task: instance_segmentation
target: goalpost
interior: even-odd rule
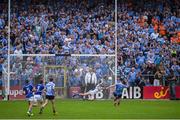
[[[11,0],[8,0],[8,54],[7,65],[8,63],[7,72],[8,70],[7,76],[7,80],[6,84],[7,86],[5,88],[6,93],[5,94],[5,100],[8,100],[9,98],[10,92],[11,72],[14,72],[12,71],[11,70],[11,66],[12,68],[11,62],[15,62],[14,61],[10,59],[16,57],[20,57],[24,59],[24,58],[29,56],[30,57],[42,57],[44,59],[43,57],[53,57],[60,56],[62,55],[50,54],[11,54],[10,51],[10,13],[11,9],[10,11]],[[115,84],[117,81],[117,0],[115,0],[115,53],[113,54],[71,54],[66,56],[77,57],[113,57],[114,63],[115,63],[114,66],[114,70],[112,69],[108,69],[113,73],[114,79]],[[59,68],[63,68],[63,69],[68,71],[68,67],[67,69],[66,66],[61,66],[60,64]],[[49,67],[48,66],[50,65],[46,65],[43,63],[44,69]],[[66,81],[68,77],[67,75],[66,78],[64,73],[64,75]],[[50,67],[49,68],[53,68],[54,66],[54,65]],[[67,87],[64,83],[64,88]],[[65,56],[67,55],[63,55],[61,56]],[[22,66],[24,65],[23,63]],[[43,69],[41,70],[44,71]],[[23,81],[18,81],[21,82]]]

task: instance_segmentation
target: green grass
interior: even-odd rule
[[[151,101],[139,100],[124,100],[122,101],[120,106],[115,108],[113,105],[112,101],[108,100],[100,101],[92,101],[70,100],[56,100],[56,106],[58,114],[59,115],[53,116],[51,108],[51,104],[48,104],[48,105],[44,110],[43,114],[41,115],[38,114],[39,110],[39,107],[34,107],[33,111],[34,115],[34,116],[30,118],[37,119],[90,119],[118,119],[122,118],[131,119],[135,118],[136,119],[165,119],[163,118],[170,119],[180,118],[180,101],[158,100]],[[0,104],[0,118],[3,119],[29,119],[29,117],[26,114],[27,109],[27,105],[26,101],[1,101]]]

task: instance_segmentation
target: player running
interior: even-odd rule
[[[114,98],[115,96],[114,101],[114,106],[119,106],[120,104],[120,100],[122,95],[123,89],[128,87],[127,84],[126,86],[124,81],[122,82],[125,84],[119,83],[117,83],[113,85],[111,85],[105,89],[108,89],[114,87],[115,87],[115,91],[113,92]]]
[[[95,89],[87,91],[89,92],[83,93],[76,93],[73,95],[73,99],[75,96],[87,96],[91,99],[89,100],[94,100],[94,95],[98,93],[99,91],[103,90],[103,86],[101,85],[103,85],[103,81],[99,81],[101,82],[95,87]]]
[[[33,116],[32,110],[34,99],[33,90],[34,90],[32,85],[30,84],[28,80],[27,79],[26,84],[23,88],[23,93],[26,97],[26,101],[27,100],[29,105],[28,112],[27,111],[28,116]]]
[[[55,84],[53,82],[53,78],[50,78],[49,81],[45,86],[46,98],[45,103],[41,106],[39,114],[42,114],[43,110],[50,100],[51,104],[52,102],[52,107],[54,115],[57,114],[55,108],[55,104],[54,106],[55,102]]]
[[[35,88],[36,90],[34,97],[36,101],[42,105],[43,101],[43,96],[42,96],[44,92],[44,87],[45,89],[43,80],[41,80],[39,84],[37,84]]]

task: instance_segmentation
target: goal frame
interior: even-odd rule
[[[10,32],[11,30],[10,25],[11,7],[11,0],[8,0],[8,58],[7,56],[8,65],[7,69],[8,71],[7,78],[8,76],[7,81],[7,87],[5,88],[6,92],[6,96],[4,100],[9,100],[10,83],[10,57],[13,56],[57,56],[54,54],[36,54],[38,55],[34,54],[35,55],[29,54],[15,54],[17,55],[11,54],[11,50],[9,49],[11,49],[10,40],[11,42],[10,37]],[[117,0],[113,0],[115,1],[115,22],[114,20],[115,24],[115,34],[114,32],[115,38],[115,53],[110,55],[108,54],[86,54],[85,56],[102,56],[100,55],[105,56],[103,55],[108,56],[115,56],[115,84],[117,81],[117,49],[118,51],[117,46]],[[70,56],[84,56],[84,55],[71,54]]]

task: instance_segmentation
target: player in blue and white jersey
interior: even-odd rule
[[[45,102],[41,107],[39,114],[42,114],[44,107],[48,104],[49,100],[52,104],[52,107],[54,115],[56,114],[55,105],[55,85],[53,81],[53,78],[50,78],[49,81],[45,86],[46,98]]]
[[[35,88],[36,90],[34,97],[37,101],[38,102],[42,104],[43,100],[43,96],[42,96],[44,92],[44,88],[45,89],[43,80],[41,80],[39,84],[37,84]]]
[[[126,85],[125,84],[124,80],[123,83],[119,82],[113,85],[110,85],[110,86],[105,89],[107,89],[115,87],[115,91],[113,92],[114,98],[115,96],[114,101],[114,106],[118,106],[117,105],[119,106],[120,104],[120,100],[122,95],[123,89],[129,87]]]
[[[27,79],[26,84],[23,88],[23,93],[26,97],[26,101],[27,100],[29,105],[28,112],[27,111],[28,116],[33,116],[32,109],[34,100],[34,96],[33,93],[34,89],[32,85],[30,84],[28,80]]]

